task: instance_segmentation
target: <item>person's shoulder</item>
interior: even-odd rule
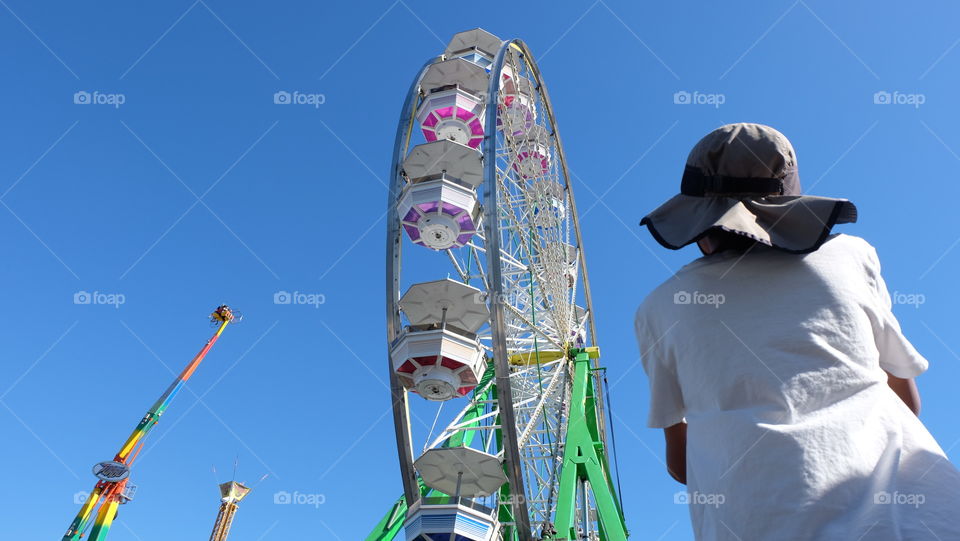
[[[870,260],[876,260],[876,250],[869,242],[862,238],[857,236],[839,233],[831,235],[823,244],[820,249],[826,252],[846,254],[849,257],[853,257]]]
[[[875,248],[866,240],[857,236],[842,234],[834,234],[822,246],[820,250],[824,251],[822,263],[832,269],[844,268],[853,269],[862,274],[872,283],[876,282],[881,272],[881,264]]]
[[[835,233],[830,235],[824,243],[824,247],[828,244],[852,247],[857,247],[861,249],[872,249],[872,246],[863,238],[858,236],[842,233]]]
[[[684,278],[691,269],[697,267],[698,259],[680,269],[648,293],[636,311],[635,320],[638,327],[649,323],[661,316],[672,306],[676,304],[677,295],[685,292],[686,282]]]

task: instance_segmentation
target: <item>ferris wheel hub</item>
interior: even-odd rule
[[[414,372],[413,377],[416,392],[426,399],[434,401],[444,401],[458,396],[457,391],[461,384],[460,378],[452,369],[442,366],[432,366],[422,367]]]
[[[443,214],[425,216],[418,224],[423,242],[427,246],[436,250],[441,250],[449,248],[455,244],[460,232],[459,226],[453,217]]]
[[[462,144],[468,143],[471,138],[471,134],[468,130],[468,126],[458,119],[450,119],[439,122],[436,127],[436,133],[437,139],[448,140]]]

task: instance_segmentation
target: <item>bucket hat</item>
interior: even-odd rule
[[[695,242],[712,231],[721,230],[749,238],[766,245],[792,253],[808,253],[817,250],[830,234],[833,226],[839,223],[851,223],[857,220],[857,206],[845,199],[802,195],[794,148],[784,135],[769,126],[750,123],[735,123],[717,128],[701,139],[690,152],[683,173],[680,192],[644,217],[640,224],[647,227],[657,242],[667,248],[676,250]]]

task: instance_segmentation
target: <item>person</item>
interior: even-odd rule
[[[665,430],[667,472],[685,488],[695,539],[748,541],[781,540],[960,540],[960,474],[919,419],[920,399],[914,379],[928,368],[928,362],[901,333],[874,248],[860,237],[833,233],[834,225],[857,221],[857,208],[848,200],[801,195],[795,150],[781,133],[765,125],[741,123],[722,126],[701,139],[689,154],[678,194],[641,220],[661,246],[675,250],[696,242],[703,254],[650,293],[637,311],[635,326],[650,391],[649,427]]]

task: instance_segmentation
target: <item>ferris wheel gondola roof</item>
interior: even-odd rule
[[[415,466],[420,473],[426,486],[450,495],[456,495],[459,480],[459,494],[471,497],[489,496],[507,482],[502,463],[497,457],[473,448],[466,447],[432,448],[415,461]]]
[[[500,38],[481,28],[476,28],[455,34],[448,44],[444,53],[446,55],[454,54],[472,49],[476,49],[483,53],[492,57],[496,55],[502,43]]]
[[[480,290],[458,281],[447,278],[442,280],[415,284],[410,287],[400,300],[400,308],[412,325],[436,324],[442,320],[446,308],[446,324],[472,333],[476,332],[489,321],[489,309]]]
[[[411,180],[415,182],[419,179],[432,178],[442,173],[450,177],[455,178],[473,187],[479,186],[482,182],[483,178],[482,153],[476,149],[450,140],[440,140],[415,146],[404,160],[403,165],[404,171]]]
[[[423,93],[429,93],[438,89],[455,85],[461,89],[477,95],[485,93],[487,89],[489,79],[487,71],[483,67],[462,58],[454,58],[432,64],[424,75],[420,83]]]

